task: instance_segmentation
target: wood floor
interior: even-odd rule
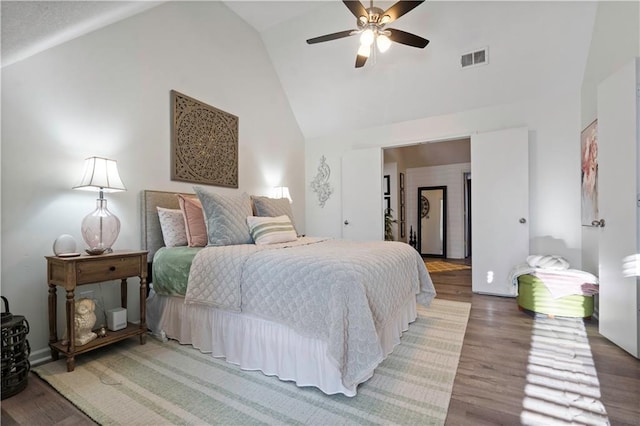
[[[472,303],[471,313],[453,389],[446,425],[521,425],[520,416],[522,412],[533,318],[517,310],[515,299],[480,295],[471,293],[471,270],[436,273],[432,276],[439,298]],[[598,374],[602,402],[606,408],[611,425],[640,425],[640,362],[598,334],[596,321],[585,321],[593,358]],[[1,425],[87,425],[93,422],[33,374],[26,390],[1,402]]]

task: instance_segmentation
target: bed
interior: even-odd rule
[[[142,243],[152,261],[150,293],[147,302],[147,323],[152,334],[176,340],[237,365],[246,370],[258,370],[286,381],[293,381],[299,386],[314,386],[327,394],[356,395],[358,385],[369,379],[380,362],[399,344],[402,333],[417,316],[416,302],[427,306],[435,296],[433,284],[420,255],[409,245],[398,242],[354,242],[337,239],[298,237],[288,241],[266,244],[217,241],[213,230],[240,227],[248,222],[245,216],[234,225],[218,217],[215,208],[227,202],[228,198],[196,187],[207,221],[208,243],[206,247],[165,247],[157,209],[180,210],[179,200],[192,194],[146,190],[142,192]],[[259,238],[251,226],[251,234],[259,242]],[[249,215],[255,214],[255,204]]]

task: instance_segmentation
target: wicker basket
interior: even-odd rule
[[[28,376],[30,369],[29,357],[30,353],[30,347],[26,337],[29,331],[29,325],[24,316],[16,315],[12,315],[9,311],[8,301],[4,296],[0,296],[4,303],[5,312],[2,313],[1,324],[2,335],[1,338],[1,399],[5,399],[18,393],[26,387],[28,380]]]

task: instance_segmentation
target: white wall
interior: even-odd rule
[[[114,249],[140,249],[140,194],[143,189],[192,191],[189,183],[170,181],[170,90],[174,89],[239,117],[239,189],[213,188],[222,193],[246,192],[267,195],[273,186],[281,184],[289,186],[293,200],[292,208],[301,232],[305,229],[304,142],[288,102],[258,34],[220,2],[176,2],[168,3],[74,40],[2,69],[2,294],[8,298],[13,313],[25,315],[32,327],[28,337],[35,358],[48,355],[47,295],[45,255],[52,255],[52,243],[59,234],[70,233],[81,245],[80,222],[94,207],[97,194],[70,190],[80,179],[84,158],[95,154],[117,160],[127,192],[108,194],[109,208],[122,220],[121,232]],[[136,280],[129,280],[129,320],[138,319]],[[119,300],[115,285],[102,285],[108,308],[116,306]],[[64,291],[58,290],[58,312],[63,313]]]
[[[307,170],[314,171],[320,155],[325,155],[329,164],[340,164],[340,158],[346,151],[354,148],[399,146],[428,141],[433,141],[467,137],[476,132],[488,131],[512,127],[525,126],[529,127],[530,213],[530,252],[535,253],[555,253],[565,256],[575,268],[579,269],[581,260],[579,146],[580,117],[579,96],[576,90],[533,98],[511,104],[507,104],[431,117],[306,140]],[[332,180],[336,193],[323,210],[309,197],[306,212],[308,234],[340,237],[340,170],[333,167]],[[307,186],[314,175],[311,171],[307,176]],[[411,209],[408,205],[408,215]]]
[[[581,89],[581,129],[586,128],[591,122],[597,118],[597,87],[602,81],[628,63],[635,57],[640,57],[640,2],[599,2],[596,15],[591,43]],[[597,275],[599,266],[598,245],[598,228],[582,227],[582,261],[584,269]]]
[[[407,190],[407,230],[412,228],[417,232],[418,217],[417,210],[417,188],[427,186],[447,186],[447,258],[460,259],[464,258],[465,253],[464,248],[464,173],[471,170],[471,163],[463,163],[429,167],[411,168],[406,170],[406,177],[405,186]]]

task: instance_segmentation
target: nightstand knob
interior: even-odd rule
[[[116,270],[116,267],[114,266],[112,266],[108,269],[113,272],[114,271]]]

